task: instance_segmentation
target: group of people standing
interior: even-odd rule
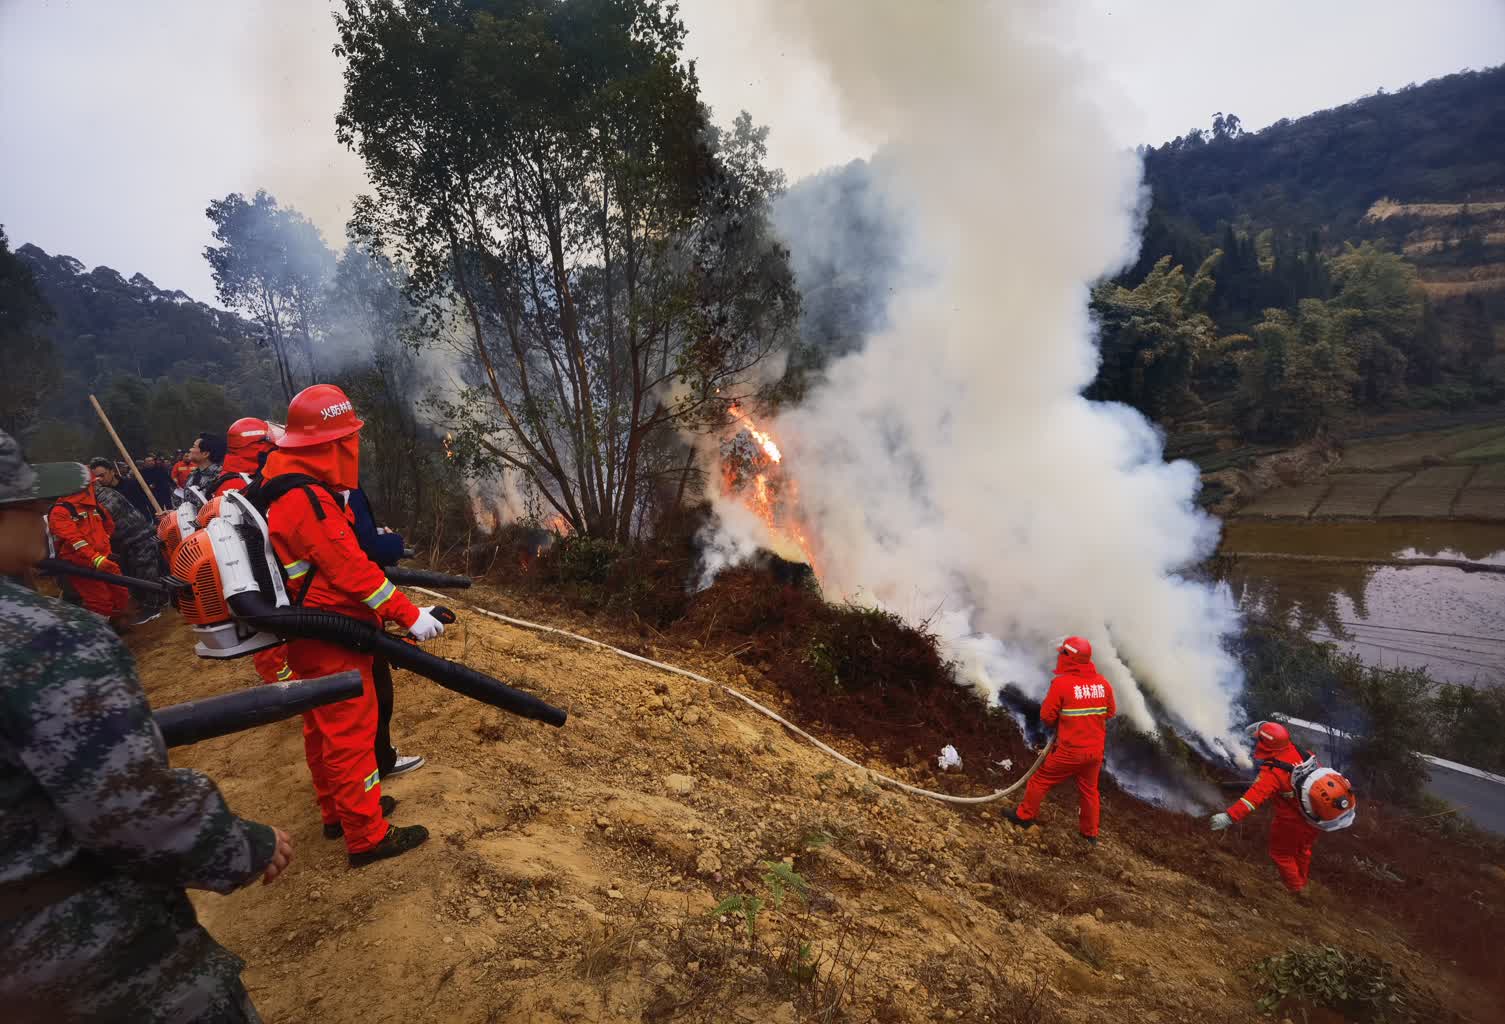
[[[149,453],[136,463],[140,479],[113,460],[98,456],[88,461],[88,478],[81,488],[56,500],[45,512],[48,527],[61,560],[157,583],[167,570],[156,534],[156,517],[183,499],[189,488],[210,489],[222,474],[221,463],[227,459],[226,436],[202,432],[171,468],[160,454]],[[156,619],[167,605],[166,595],[140,589],[133,594],[126,588],[97,580],[66,577],[63,584],[65,597],[108,619],[118,631]],[[137,607],[134,615],[128,614],[133,597]]]
[[[273,882],[294,856],[288,832],[235,816],[211,779],[194,770],[172,769],[130,654],[97,611],[114,609],[114,595],[90,593],[83,609],[40,594],[22,581],[47,553],[46,522],[70,559],[107,572],[123,568],[110,542],[130,515],[112,510],[110,466],[27,465],[14,440],[0,432],[0,1001],[6,1021],[238,1022],[259,1020],[240,980],[243,961],[218,945],[197,922],[186,887],[227,893],[256,881]],[[245,488],[264,511],[271,545],[302,605],[376,624],[397,623],[417,642],[442,635],[444,623],[397,591],[361,539],[393,561],[403,553],[400,536],[377,531],[359,487],[359,417],[340,389],[320,384],[293,398],[284,431],[260,420],[237,420],[219,452],[202,436],[194,446],[203,461],[184,483],[209,498]],[[417,849],[429,836],[424,826],[390,824],[396,801],[382,793],[383,782],[422,765],[423,758],[398,756],[387,738],[392,703],[390,670],[369,656],[317,640],[293,639],[256,667],[263,678],[313,678],[354,669],[364,680],[361,696],[304,714],[304,746],[325,838],[344,838],[348,863],[356,868]]]

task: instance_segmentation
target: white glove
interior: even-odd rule
[[[1229,828],[1233,823],[1231,818],[1226,812],[1219,812],[1211,817],[1210,822],[1211,831],[1220,831]]]
[[[409,633],[420,642],[429,640],[444,633],[444,624],[437,619],[431,614],[433,606],[419,608],[418,617],[408,628]]]

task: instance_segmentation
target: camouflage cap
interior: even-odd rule
[[[90,475],[86,467],[77,463],[47,463],[30,466],[25,461],[19,445],[11,436],[0,430],[0,505],[57,498],[78,492],[88,485]]]

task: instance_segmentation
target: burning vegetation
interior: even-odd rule
[[[769,549],[787,560],[805,562],[819,578],[819,568],[812,544],[806,535],[806,527],[800,515],[798,484],[786,464],[780,447],[770,432],[764,430],[738,405],[733,403],[728,410],[732,433],[721,444],[721,485],[723,495],[743,502],[766,525]]]

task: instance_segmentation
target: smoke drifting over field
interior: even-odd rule
[[[873,267],[872,216],[821,215],[821,193],[871,213],[875,201],[902,230],[902,255],[883,267],[884,316],[865,310],[856,349],[836,357],[808,399],[773,423],[829,596],[867,597],[916,620],[930,617],[969,684],[991,699],[1009,684],[1040,698],[1048,681],[1047,645],[1063,633],[1082,633],[1095,644],[1098,667],[1116,684],[1121,714],[1146,732],[1165,720],[1212,745],[1230,739],[1239,672],[1220,642],[1238,623],[1229,594],[1176,575],[1213,550],[1218,524],[1194,507],[1197,472],[1189,463],[1165,464],[1157,431],[1133,409],[1081,399],[1098,361],[1086,300],[1088,284],[1134,257],[1140,196],[1138,158],[1109,141],[1104,103],[1112,98],[1090,71],[1047,43],[1045,25],[1023,5],[957,3],[943,9],[907,2],[769,0],[787,40],[824,66],[852,129],[882,146],[864,172],[872,194],[853,199],[850,169],[793,191],[778,218],[816,313],[824,307],[816,286],[849,283]],[[745,548],[763,524],[728,513],[722,522],[721,550]],[[831,280],[813,283],[811,267],[824,268]]]

